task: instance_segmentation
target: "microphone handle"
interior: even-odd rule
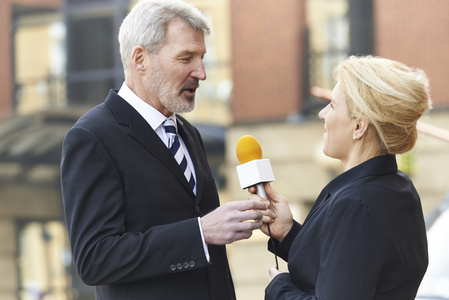
[[[265,199],[268,200],[268,198],[266,192],[264,188],[263,183],[259,183],[255,185],[256,189],[256,194]],[[275,257],[276,268],[279,270],[279,268],[276,250],[275,251],[275,246],[274,241],[272,237],[270,228],[270,224],[266,223],[269,236],[272,242],[273,250]]]
[[[267,195],[264,188],[263,183],[259,183],[255,185],[256,189],[256,194],[265,199],[268,200],[267,197]]]

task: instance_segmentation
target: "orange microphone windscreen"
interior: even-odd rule
[[[236,151],[237,157],[241,164],[242,164],[258,159],[262,159],[262,149],[257,139],[250,135],[245,135],[241,137],[240,137],[238,141],[237,140]]]

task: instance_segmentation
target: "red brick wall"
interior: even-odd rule
[[[1,93],[0,102],[0,118],[10,115],[13,111],[13,89],[14,85],[13,80],[13,68],[12,45],[12,22],[13,4],[38,7],[51,8],[59,8],[62,0],[1,0],[0,3],[0,89]]]
[[[305,30],[305,0],[262,1],[258,0],[230,0],[231,16],[232,60],[234,88],[231,103],[231,111],[235,123],[283,119],[290,114],[298,111],[301,105],[303,89],[303,66]]]
[[[377,55],[403,62],[411,66],[418,67],[424,70],[430,78],[431,96],[435,107],[449,107],[449,96],[447,87],[449,78],[449,1],[433,0],[376,0],[374,2],[375,44],[375,51]]]
[[[0,102],[0,118],[4,117],[10,113],[12,109],[12,101],[13,91],[12,93],[13,85],[12,81],[11,46],[11,11],[10,4],[6,2],[2,1],[0,4],[0,89],[1,93]]]

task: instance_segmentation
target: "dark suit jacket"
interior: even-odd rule
[[[215,299],[236,299],[227,260],[225,246],[208,245],[211,258],[210,265],[206,260],[197,218],[220,206],[216,186],[207,162],[202,140],[197,130],[183,118],[178,115],[178,128],[192,158],[196,170],[197,196],[193,193],[175,159],[148,123],[141,117],[139,113],[112,90],[105,101],[85,114],[68,133],[64,141],[61,173],[64,210],[75,264],[82,280],[90,285],[95,285],[97,299],[128,299],[132,300],[145,299]]]
[[[303,299],[360,300],[376,299],[393,300],[410,300],[414,298],[428,264],[426,233],[419,196],[409,178],[397,169],[395,156],[378,156],[338,176],[323,189],[302,226],[296,223],[285,239],[276,248],[278,254],[288,261],[289,274],[281,274],[270,283],[266,290],[266,300]]]

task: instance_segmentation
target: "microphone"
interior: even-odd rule
[[[257,139],[249,135],[244,135],[238,140],[236,148],[236,153],[241,165],[236,167],[237,172],[240,183],[242,189],[248,188],[252,186],[256,187],[257,194],[263,198],[267,199],[267,196],[263,186],[263,182],[270,182],[275,180],[271,165],[269,159],[262,159],[262,149]]]
[[[244,135],[237,140],[236,151],[237,157],[241,165],[237,166],[236,168],[241,188],[245,189],[255,185],[257,195],[265,199],[268,199],[263,184],[265,182],[270,182],[275,180],[271,165],[269,159],[263,159],[262,149],[257,139],[250,135]],[[274,242],[272,238],[269,224],[267,222],[267,227],[269,236],[273,243],[273,251],[275,256],[276,268],[279,269],[278,264],[277,255],[274,249]]]

